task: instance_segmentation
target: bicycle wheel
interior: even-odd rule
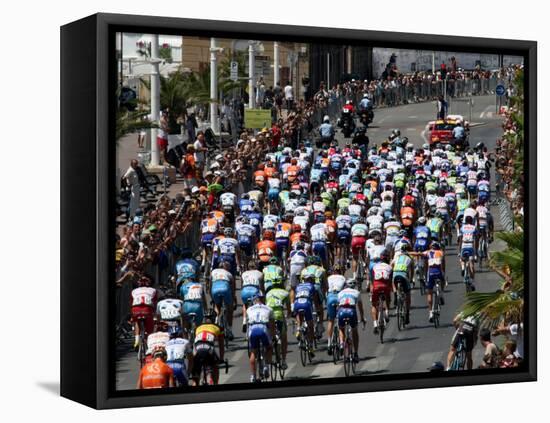
[[[140,336],[138,354],[138,359],[140,363],[140,368],[141,368],[145,365],[145,361],[147,349],[146,339],[145,332],[145,324],[143,319],[140,319],[139,322],[140,332]]]
[[[338,335],[338,328],[336,324],[334,324],[331,342],[332,354],[333,363],[335,364],[339,361],[340,357],[339,338]]]
[[[351,371],[351,364],[352,358],[351,345],[350,341],[348,337],[348,333],[347,329],[348,325],[346,325],[346,328],[344,344],[344,352],[343,356],[344,368],[345,376],[347,377],[350,375]]]
[[[277,366],[280,378],[283,380],[285,376],[285,371],[282,367],[281,362],[282,364],[282,346],[281,342],[278,342],[276,351],[277,361],[278,365]]]
[[[437,283],[432,297],[432,303],[433,323],[435,328],[439,328],[439,324],[440,304],[439,301],[440,301],[439,296],[440,296],[439,291],[439,283]]]
[[[301,365],[305,367],[307,363],[308,355],[309,355],[307,349],[306,341],[304,340],[300,340],[299,343],[300,355]]]

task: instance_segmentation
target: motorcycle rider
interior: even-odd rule
[[[323,123],[321,124],[319,128],[320,140],[320,145],[325,144],[330,144],[334,138],[335,132],[334,126],[330,123],[330,119],[328,115],[327,114],[323,119]]]

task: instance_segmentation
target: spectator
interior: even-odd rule
[[[198,127],[198,124],[195,115],[195,113],[192,113],[188,116],[185,124],[188,137],[187,143],[192,143],[195,138],[196,138],[195,131]]]
[[[517,345],[515,341],[511,340],[507,340],[504,345],[504,349],[501,355],[501,359],[499,363],[499,368],[509,368],[518,366],[518,359],[515,354],[517,349]]]
[[[482,346],[484,347],[484,353],[481,365],[480,364],[479,368],[492,368],[497,367],[498,363],[499,351],[496,345],[492,342],[491,337],[491,333],[489,329],[485,328],[480,330],[479,338]]]
[[[161,114],[159,127],[157,137],[157,144],[159,149],[160,155],[160,162],[165,164],[166,160],[166,155],[168,144],[168,134],[169,130],[168,115],[166,112],[162,112]]]
[[[197,172],[195,158],[195,150],[193,145],[188,145],[186,153],[181,162],[180,168],[180,172],[184,177],[184,186],[189,189],[196,185],[196,180]]]
[[[193,145],[194,149],[195,167],[196,165],[197,175],[202,178],[202,174],[206,161],[206,153],[208,150],[205,140],[205,135],[203,131],[199,131],[197,134],[197,137]]]
[[[123,178],[127,185],[130,189],[130,199],[128,211],[128,216],[131,220],[135,215],[136,211],[140,206],[140,184],[139,177],[137,172],[138,166],[138,161],[134,159],[130,161],[130,165],[123,177]]]
[[[442,95],[439,95],[437,103],[437,119],[445,119],[445,118],[447,114],[447,110],[448,106],[447,103]]]
[[[287,83],[285,87],[284,88],[284,97],[285,97],[287,113],[291,113],[290,112],[293,108],[294,99],[293,88],[289,80]]]

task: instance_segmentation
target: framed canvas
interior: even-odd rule
[[[531,381],[536,380],[536,101],[537,43],[528,41],[126,15],[97,14],[61,27],[61,332],[61,395],[91,407],[111,408]]]

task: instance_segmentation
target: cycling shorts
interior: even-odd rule
[[[407,293],[410,292],[411,287],[410,286],[410,282],[406,272],[394,272],[393,277],[393,281],[395,285],[401,285],[403,292]]]
[[[327,253],[326,242],[324,241],[314,241],[313,243],[312,250],[313,254],[319,256],[323,262],[325,261],[327,257]]]
[[[467,186],[467,189],[470,194],[473,194],[477,193],[477,186],[475,185],[471,185]]]
[[[223,254],[221,255],[217,255],[213,257],[212,268],[215,269],[219,267],[219,263],[223,262],[221,261],[226,261],[230,263],[230,273],[234,275],[237,273],[236,264],[236,260],[235,255],[227,254]]]
[[[488,200],[490,196],[489,192],[485,191],[479,191],[478,195],[478,199],[483,201],[487,201]]]
[[[215,238],[216,234],[210,233],[206,233],[202,235],[201,240],[201,241],[203,248],[210,248],[212,245],[212,240]]]
[[[472,351],[474,347],[474,331],[465,331],[460,328],[456,330],[451,342],[451,346],[456,349],[458,347],[461,336],[465,341],[465,349],[468,353]]]
[[[350,240],[351,236],[351,234],[349,230],[345,229],[337,229],[337,239],[339,244],[348,244]]]
[[[271,336],[265,324],[254,324],[249,327],[248,336],[249,341],[251,349],[256,349],[260,347],[260,344],[267,348],[267,347],[271,346]]]
[[[230,283],[226,281],[213,281],[212,286],[211,292],[212,300],[216,305],[220,305],[223,301],[227,307],[232,305],[232,295]]]
[[[466,261],[467,260],[471,257],[475,256],[474,255],[474,251],[473,247],[463,247],[461,250],[461,258]]]
[[[259,287],[252,285],[247,285],[249,286],[244,286],[241,290],[241,298],[244,305],[247,305],[250,300],[257,294],[261,291],[260,290]]]
[[[131,309],[132,318],[132,322],[137,324],[140,319],[144,319],[144,326],[146,334],[150,334],[154,332],[154,311],[151,306],[143,305],[139,305],[137,306],[132,306]]]
[[[289,246],[290,242],[289,238],[277,238],[276,240],[277,254],[278,257],[281,257],[283,251],[287,251]]]
[[[338,305],[338,293],[334,292],[332,292],[327,294],[327,317],[329,320],[333,320],[336,316]]]
[[[253,253],[253,246],[252,239],[249,237],[239,237],[238,241],[240,249],[246,254],[244,255],[251,256]]]
[[[352,238],[351,244],[352,254],[355,256],[359,254],[359,252],[365,249],[366,238],[363,236],[356,236]]]
[[[313,318],[312,311],[312,305],[311,301],[306,298],[299,298],[295,300],[293,308],[295,315],[299,314],[303,309],[305,320],[310,322]]]
[[[277,189],[269,189],[268,194],[268,200],[271,202],[277,201],[279,196],[279,190]]]
[[[196,301],[184,301],[183,306],[183,315],[185,316],[191,313],[193,313],[197,315],[194,317],[194,321],[197,326],[201,324],[203,319],[203,306],[202,302]]]
[[[348,320],[351,327],[354,328],[357,326],[358,321],[357,316],[357,312],[355,307],[339,307],[337,311],[338,322],[338,326],[342,329],[345,325],[345,321]]]
[[[193,379],[198,379],[201,375],[201,371],[204,366],[213,370],[213,372],[217,365],[217,357],[214,346],[208,343],[196,343],[195,346],[195,353],[193,359],[193,365],[191,373]]]
[[[428,248],[428,243],[427,239],[422,238],[416,240],[414,246],[414,251],[417,252],[423,252],[427,250]]]
[[[428,277],[426,283],[426,289],[431,290],[434,288],[436,281],[440,280],[440,284],[444,279],[443,274],[439,268],[430,268],[428,272]]]
[[[391,293],[391,288],[390,284],[382,283],[384,282],[374,281],[372,293],[372,297],[371,302],[374,306],[377,306],[379,301],[380,295],[384,295],[385,299],[389,301]]]
[[[179,383],[180,386],[188,386],[187,375],[187,371],[184,360],[177,361],[167,361],[166,364],[172,368],[175,380]]]
[[[277,329],[280,335],[282,336],[286,335],[287,331],[287,328],[286,319],[282,320],[276,320],[275,323]]]

